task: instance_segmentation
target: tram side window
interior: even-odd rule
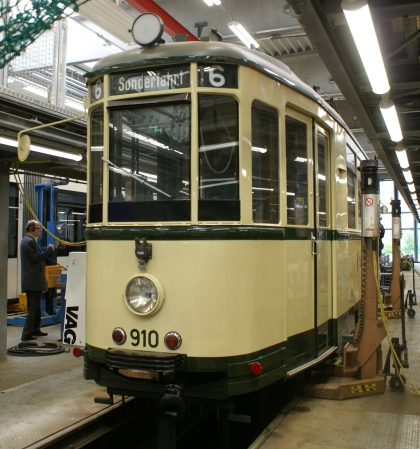
[[[8,224],[8,258],[16,258],[18,245],[17,239],[18,233],[18,205],[19,207],[18,198],[19,200],[18,187],[14,184],[9,183],[9,217]]]
[[[355,160],[355,155],[351,149],[347,145],[346,149],[347,171],[347,199],[348,221],[348,228],[353,229],[357,229],[356,222],[356,196],[357,180]]]
[[[254,101],[252,107],[252,197],[253,219],[255,223],[279,223],[279,164],[278,143],[279,139],[278,114],[276,110],[266,106],[261,103]]]
[[[161,103],[119,107],[110,109],[110,147],[109,188],[109,202],[108,215],[109,221],[117,222],[132,221],[190,221],[190,103],[178,102],[170,103]]]
[[[238,103],[234,98],[229,96],[199,94],[199,193],[198,216],[199,221],[232,220],[240,220],[239,184],[239,172],[238,168],[239,154]]]
[[[98,107],[92,111],[90,121],[90,173],[89,196],[89,223],[102,222],[103,183],[103,171],[102,167],[103,145],[104,118],[103,107]]]
[[[328,162],[329,148],[328,139],[326,135],[318,130],[317,135],[317,146],[316,150],[317,154],[317,179],[318,201],[318,225],[325,228],[328,224],[328,203],[329,199],[328,190]]]
[[[286,151],[287,173],[287,223],[293,225],[308,225],[308,171],[307,148],[307,124],[290,117],[286,117]]]

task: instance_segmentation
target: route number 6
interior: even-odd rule
[[[94,88],[94,98],[97,100],[101,98],[102,94],[102,80],[100,79],[95,83]]]
[[[219,66],[216,66],[209,69],[209,80],[212,86],[217,87],[222,87],[225,83],[226,82],[225,78],[221,73],[217,73],[216,70],[222,72],[224,71],[223,67]]]

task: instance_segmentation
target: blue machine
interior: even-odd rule
[[[49,276],[49,288],[43,295],[41,301],[41,326],[46,326],[63,322],[64,318],[65,304],[64,295],[65,297],[66,274],[59,272]],[[42,225],[46,227],[49,232],[59,238],[64,238],[67,224],[56,220],[56,209],[58,189],[51,183],[46,184],[42,183],[34,186],[37,197],[37,207],[36,214]],[[42,229],[41,230],[38,242],[40,247],[45,247],[51,244],[57,248],[56,240]],[[24,326],[26,317],[21,314],[7,318],[7,325]],[[53,252],[47,260],[47,268],[57,266],[57,259],[56,252]],[[61,305],[57,310],[57,291],[61,290]]]

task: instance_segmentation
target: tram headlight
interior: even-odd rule
[[[159,281],[155,277],[148,274],[142,274],[142,275],[131,278],[126,287],[125,292],[125,300],[128,307],[131,311],[142,316],[155,314],[161,307],[164,301],[164,291]]]

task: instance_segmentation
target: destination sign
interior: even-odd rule
[[[190,68],[188,64],[183,66],[178,66],[162,69],[150,69],[142,71],[134,71],[110,75],[110,95],[121,95],[125,94],[147,92],[178,89],[185,88],[190,86]]]
[[[198,85],[201,87],[231,88],[238,88],[238,70],[237,66],[228,65],[212,64],[198,64]]]

